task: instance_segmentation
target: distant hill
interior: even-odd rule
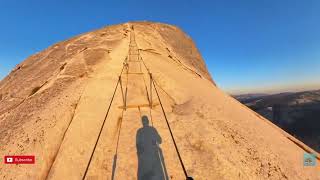
[[[288,92],[277,94],[260,96],[254,95],[247,95],[233,96],[241,102],[246,105],[250,108],[271,121],[286,131],[295,136],[299,139],[319,152],[320,150],[320,123],[319,119],[320,115],[320,90],[316,90],[312,91],[308,91],[292,93],[293,92]]]
[[[253,93],[255,94],[247,94],[235,95],[231,95],[234,97],[238,100],[241,101],[250,100],[254,98],[259,98],[264,96],[268,96],[270,94],[257,93]]]

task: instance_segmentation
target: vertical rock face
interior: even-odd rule
[[[153,179],[185,179],[184,174],[168,128],[162,108],[169,123],[187,173],[196,179],[320,179],[319,167],[303,167],[303,153],[314,151],[270,123],[218,89],[215,85],[200,54],[190,38],[177,27],[165,24],[146,22],[135,22],[110,26],[84,34],[54,45],[20,63],[0,84],[0,155],[36,155],[35,165],[0,165],[0,179],[136,179],[140,178]]]

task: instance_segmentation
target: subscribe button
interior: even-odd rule
[[[35,164],[35,156],[5,156],[4,159],[4,163],[7,164]]]

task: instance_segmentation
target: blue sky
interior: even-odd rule
[[[232,93],[259,92],[272,92],[316,88],[320,88],[320,1],[314,0],[222,0],[195,1],[191,0],[178,1],[168,0],[154,1],[150,0],[114,1],[103,0],[99,1],[61,0],[50,1],[30,0],[26,1],[10,0],[1,0],[0,5],[0,78],[4,77],[14,66],[29,56],[53,44],[81,33],[93,30],[111,24],[115,24],[135,20],[146,20],[170,23],[180,27],[193,38],[207,64],[209,70],[217,84],[223,89]]]

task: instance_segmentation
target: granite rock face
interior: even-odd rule
[[[0,84],[0,155],[36,155],[35,165],[0,165],[0,179],[135,179],[142,177],[153,179],[167,177],[171,179],[185,179],[184,175],[168,129],[156,90],[160,98],[188,175],[198,179],[320,179],[319,167],[303,167],[303,153],[314,151],[219,89],[212,79],[200,54],[192,40],[180,29],[173,25],[149,22],[131,22],[123,24],[114,25],[80,35],[52,46],[28,58],[17,66]],[[148,73],[152,73],[152,82]]]

